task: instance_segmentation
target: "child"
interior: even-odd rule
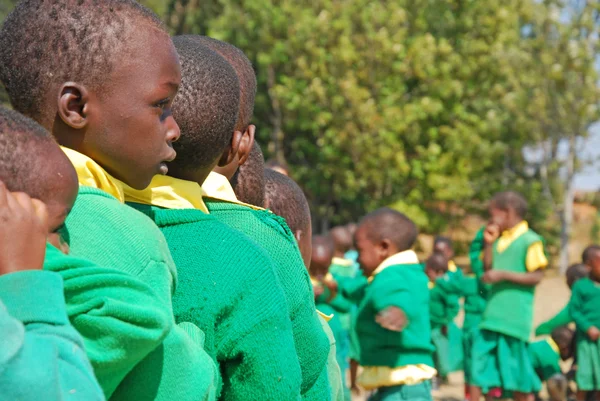
[[[302,383],[301,392],[303,400],[327,400],[330,396],[330,389],[326,375],[321,374],[326,371],[329,341],[316,312],[310,279],[294,236],[283,219],[265,210],[240,203],[235,196],[229,182],[239,165],[244,163],[253,143],[246,143],[245,138],[253,138],[254,126],[250,124],[256,88],[256,80],[251,64],[240,50],[229,44],[208,38],[203,38],[204,44],[224,57],[235,69],[241,84],[240,111],[231,143],[235,142],[237,137],[241,137],[238,146],[229,146],[230,152],[222,164],[226,164],[221,172],[225,173],[228,177],[212,172],[202,186],[208,197],[203,199],[211,214],[231,227],[247,235],[266,251],[274,262],[282,286],[288,302],[294,337],[294,341],[302,373]],[[304,256],[310,261],[310,254]],[[235,132],[245,133],[238,136]]]
[[[529,345],[529,350],[530,356],[534,370],[542,382],[547,382],[547,386],[552,400],[560,401],[566,398],[566,380],[562,373],[560,366],[560,360],[567,360],[573,357],[573,346],[574,332],[566,326],[562,326],[553,330],[552,335],[546,339],[534,342]]]
[[[535,333],[536,336],[547,335],[551,334],[554,329],[570,324],[573,320],[569,312],[569,303],[562,310],[549,320],[541,324],[536,328]],[[566,272],[566,283],[570,290],[572,290],[574,284],[581,278],[588,277],[589,273],[589,268],[584,264],[574,264],[569,266]]]
[[[239,102],[239,87],[236,73],[223,57],[204,46],[195,35],[173,37],[181,61],[182,84],[173,106],[173,114],[181,124],[181,141],[175,145],[179,158],[171,163],[169,177],[157,176],[146,191],[126,190],[126,198],[131,205],[144,212],[153,219],[165,235],[178,268],[179,284],[173,299],[173,306],[177,322],[190,322],[200,327],[206,335],[206,351],[218,362],[223,379],[222,400],[257,399],[267,400],[296,399],[300,396],[300,369],[294,345],[287,303],[269,257],[249,238],[206,213],[200,186],[224,152],[236,122]]]
[[[31,120],[15,112],[0,107],[0,222],[0,246],[4,246],[0,253],[0,385],[3,399],[11,400],[26,399],[62,400],[68,393],[71,400],[105,400],[85,352],[82,338],[69,322],[64,298],[62,277],[53,271],[41,271],[43,264],[65,266],[75,261],[45,242],[48,240],[63,249],[58,233],[77,195],[77,176],[68,159],[46,131]]]
[[[538,391],[541,384],[532,369],[527,347],[533,319],[533,303],[535,286],[543,279],[543,270],[548,263],[544,253],[541,237],[530,229],[524,218],[527,211],[527,203],[520,194],[513,192],[503,192],[495,195],[489,205],[490,221],[485,231],[484,266],[486,271],[483,277],[484,282],[491,284],[488,301],[480,327],[480,331],[473,343],[472,380],[471,397],[475,400],[479,399],[482,388],[488,389],[499,387],[505,391],[513,391],[516,401],[528,399],[529,395]]]
[[[433,253],[426,262],[425,267],[425,272],[429,279],[430,297],[430,309],[431,335],[433,344],[435,347],[434,357],[435,367],[438,373],[440,379],[444,380],[451,371],[450,360],[450,348],[448,331],[449,327],[457,312],[458,306],[458,297],[454,294],[448,291],[448,282],[451,278],[447,275],[449,262],[446,256],[441,253]]]
[[[599,340],[600,336],[600,314],[597,305],[600,300],[600,258],[591,258],[590,263],[590,270],[589,277],[583,278],[576,282],[573,287],[569,307],[570,314],[577,326],[577,339],[576,346],[577,362],[576,381],[578,388],[577,400],[584,400],[587,392],[600,390],[600,369],[598,369],[600,358]],[[599,392],[595,398],[600,399]]]
[[[98,268],[58,269],[65,281],[65,295],[70,320],[82,336],[96,375],[107,398],[144,400],[213,398],[215,366],[203,349],[202,334],[198,328],[189,324],[174,327],[171,300],[176,278],[176,270],[164,238],[152,220],[123,204],[123,182],[137,188],[145,188],[155,174],[166,173],[166,163],[176,156],[170,144],[179,137],[179,129],[171,115],[171,104],[180,82],[180,66],[171,39],[159,20],[152,12],[132,0],[60,0],[56,1],[28,0],[20,2],[4,23],[0,37],[0,76],[14,108],[31,117],[52,133],[64,149],[77,171],[80,186],[77,200],[65,224],[72,255],[90,260]]]
[[[355,235],[355,242],[362,271],[369,281],[365,294],[359,306],[356,326],[360,344],[360,360],[363,370],[358,380],[359,384],[368,390],[376,390],[369,400],[373,401],[394,400],[431,400],[430,380],[437,374],[433,368],[429,306],[428,280],[416,255],[411,249],[417,238],[417,229],[414,223],[403,214],[388,208],[381,208],[363,218]]]

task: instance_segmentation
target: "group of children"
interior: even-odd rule
[[[583,267],[571,267],[567,279],[574,288],[571,303],[555,318],[539,328],[552,337],[530,345],[534,290],[547,263],[541,239],[524,221],[527,204],[516,192],[501,192],[490,201],[490,223],[480,231],[471,248],[471,272],[464,272],[455,265],[451,240],[439,236],[432,254],[423,265],[413,250],[419,230],[407,215],[385,207],[370,213],[357,224],[334,228],[329,234],[313,237],[309,205],[303,193],[281,164],[267,168],[251,122],[257,85],[252,65],[243,52],[228,43],[197,35],[170,36],[156,15],[133,0],[22,0],[5,20],[0,35],[0,76],[14,110],[0,110],[0,400],[300,400],[321,401],[350,399],[350,388],[372,391],[370,400],[431,400],[432,382],[463,366],[473,400],[500,390],[518,400],[530,398],[545,380],[560,388],[558,361],[576,355],[580,399],[600,389],[600,313],[593,305],[600,297],[600,247],[587,249]],[[461,331],[454,322],[463,298],[465,317]],[[577,325],[577,335],[564,326],[572,321]]]

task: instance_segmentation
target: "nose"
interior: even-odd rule
[[[180,137],[180,129],[177,123],[173,117],[174,116],[170,115],[165,122],[167,126],[167,134],[166,139],[168,143],[176,142]]]

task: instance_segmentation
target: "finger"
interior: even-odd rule
[[[0,181],[0,208],[5,207],[7,207],[8,201],[7,199],[8,191],[4,183],[5,182]]]
[[[22,211],[23,211],[28,214],[26,215],[33,216],[35,213],[35,211],[32,200],[26,193],[22,192],[13,192],[12,195],[14,199],[20,207]]]
[[[33,208],[34,213],[37,217],[38,218],[40,223],[46,230],[48,229],[49,221],[48,211],[45,203],[37,199],[32,199],[31,201]]]

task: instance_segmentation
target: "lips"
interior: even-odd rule
[[[171,149],[170,156],[169,156],[162,161],[167,162],[173,162],[171,161],[175,160],[177,154],[175,150]]]

